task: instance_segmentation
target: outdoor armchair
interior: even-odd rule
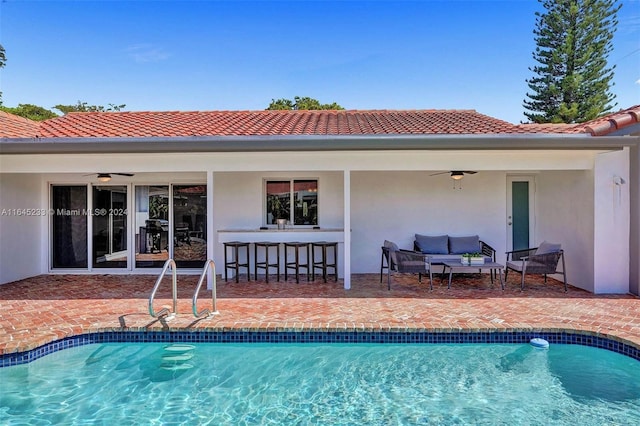
[[[524,290],[525,274],[542,274],[546,283],[548,274],[561,274],[563,277],[565,292],[567,291],[567,284],[564,257],[564,253],[559,244],[553,244],[544,242],[538,247],[518,250],[506,252],[507,260],[505,270],[505,283],[507,279],[508,270],[518,271],[521,275],[521,290]],[[559,271],[558,267],[561,262],[562,266]]]
[[[432,270],[429,256],[421,253],[408,250],[399,249],[397,245],[387,240],[382,247],[381,268],[381,283],[382,279],[383,269],[387,270],[388,291],[390,288],[391,272],[418,274],[419,282],[422,282],[422,275],[429,275],[430,285],[432,291]]]

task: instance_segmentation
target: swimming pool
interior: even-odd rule
[[[640,362],[612,351],[577,345],[552,344],[549,350],[536,349],[527,344],[470,344],[226,343],[130,343],[90,344],[52,353],[29,363],[0,369],[0,419],[9,424],[238,424],[350,424],[354,425],[433,424],[640,424]]]

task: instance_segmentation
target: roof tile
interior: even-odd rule
[[[2,111],[0,111],[0,137],[15,138],[30,138],[38,136],[39,123],[38,122],[21,117]]]
[[[640,105],[586,123],[574,124],[522,124],[516,125],[470,110],[352,110],[286,111],[196,111],[71,113],[38,123],[0,111],[0,137],[11,138],[24,137],[69,138],[168,137],[250,136],[333,135],[340,136],[359,135],[442,134],[528,134],[537,133],[570,134],[589,133],[594,136],[602,136],[639,122]]]

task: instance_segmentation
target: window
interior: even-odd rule
[[[278,180],[269,180],[265,181],[265,225],[276,225],[278,219],[282,219],[287,220],[289,224],[298,225],[318,225],[317,203],[318,181],[315,179],[282,179]]]

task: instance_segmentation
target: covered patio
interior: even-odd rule
[[[338,272],[343,289],[352,289],[354,277],[379,270],[380,246],[387,239],[406,249],[412,248],[415,234],[464,236],[476,235],[495,249],[499,264],[511,248],[535,247],[545,240],[562,244],[566,257],[568,284],[595,293],[637,294],[637,169],[637,107],[580,125],[514,125],[471,111],[284,111],[81,113],[51,119],[2,139],[0,147],[2,173],[0,201],[8,213],[0,218],[2,230],[0,284],[44,274],[157,274],[166,258],[175,258],[182,273],[198,274],[207,258],[223,265],[223,243],[230,239],[251,242],[266,240],[331,240],[339,243]],[[280,232],[272,221],[267,188],[273,183],[287,181],[293,187],[301,181],[313,182],[315,192],[300,209],[307,219],[295,224],[297,213],[289,213],[295,232]],[[513,183],[527,183],[525,245],[515,247],[512,229]],[[474,171],[459,181],[451,179],[453,171]],[[96,210],[109,213],[97,218]]]

